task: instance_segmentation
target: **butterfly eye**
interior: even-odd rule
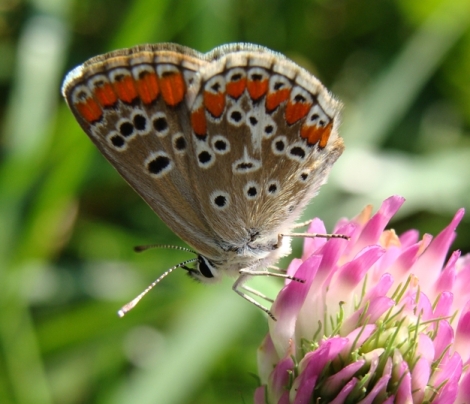
[[[215,276],[215,272],[216,270],[212,263],[204,257],[200,255],[198,258],[198,269],[201,274],[202,275],[206,278],[212,278]]]

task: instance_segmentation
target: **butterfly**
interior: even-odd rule
[[[147,289],[118,313],[123,316],[155,284],[175,268],[182,267],[194,278],[203,282],[215,282],[225,274],[236,277],[233,290],[271,315],[268,309],[243,292],[243,284],[250,275],[271,274],[265,270],[290,252],[290,235],[307,203],[317,194],[321,185],[326,182],[329,171],[344,149],[342,138],[338,134],[340,104],[315,77],[281,54],[258,45],[238,43],[220,46],[205,54],[177,44],[164,43],[119,50],[92,58],[70,72],[64,80],[62,92],[77,121],[102,154],[163,221],[183,240],[193,248],[196,258],[184,262],[166,272]]]

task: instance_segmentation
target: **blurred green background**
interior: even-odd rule
[[[180,0],[0,0],[0,124],[1,134],[0,197],[0,400],[1,404],[98,403],[250,403],[256,385],[256,349],[268,329],[262,313],[232,293],[230,280],[218,286],[196,285],[180,270],[168,277],[122,320],[115,312],[166,269],[189,257],[177,251],[155,250],[135,255],[133,245],[160,243],[183,245],[99,154],[77,124],[60,96],[60,84],[67,71],[94,55],[140,43],[174,41],[204,52],[226,42],[243,41],[261,44],[284,53],[314,73],[345,103],[341,132],[347,148],[333,170],[329,181],[304,216],[324,218],[330,231],[337,218],[355,215],[368,202],[376,207],[391,194],[401,194],[408,200],[391,225],[399,232],[412,228],[435,234],[446,225],[459,207],[470,207],[470,2],[466,0],[296,0]],[[460,226],[454,247],[470,252],[470,222],[467,216]],[[274,297],[280,283],[258,278],[252,284]]]

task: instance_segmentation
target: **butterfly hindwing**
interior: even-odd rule
[[[292,62],[264,49],[256,52],[249,44],[245,48],[237,44],[236,49],[226,49],[227,53],[201,68],[200,74],[201,80],[191,111],[192,116],[204,117],[204,131],[198,132],[198,126],[193,127],[195,149],[207,154],[205,163],[195,162],[200,168],[199,175],[194,181],[203,214],[207,219],[210,226],[229,247],[237,248],[256,238],[276,240],[278,234],[289,230],[309,200],[317,193],[334,161],[339,157],[343,149],[343,144],[337,133],[339,105],[319,82]]]

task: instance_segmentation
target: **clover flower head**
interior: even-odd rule
[[[410,230],[399,236],[393,231],[384,229],[405,200],[395,195],[385,201],[374,216],[369,205],[354,220],[340,220],[333,233],[348,235],[350,239],[305,239],[302,259],[293,259],[287,273],[306,282],[287,281],[271,307],[277,320],[269,322],[269,332],[258,350],[258,363],[261,385],[255,392],[255,404],[348,403],[470,403],[470,255],[461,256],[460,251],[455,251],[446,259],[451,244],[455,237],[455,230],[464,213],[463,209],[458,211],[449,225],[436,238],[426,234],[420,239],[417,230]],[[323,223],[316,218],[309,227],[310,233],[326,233]]]

